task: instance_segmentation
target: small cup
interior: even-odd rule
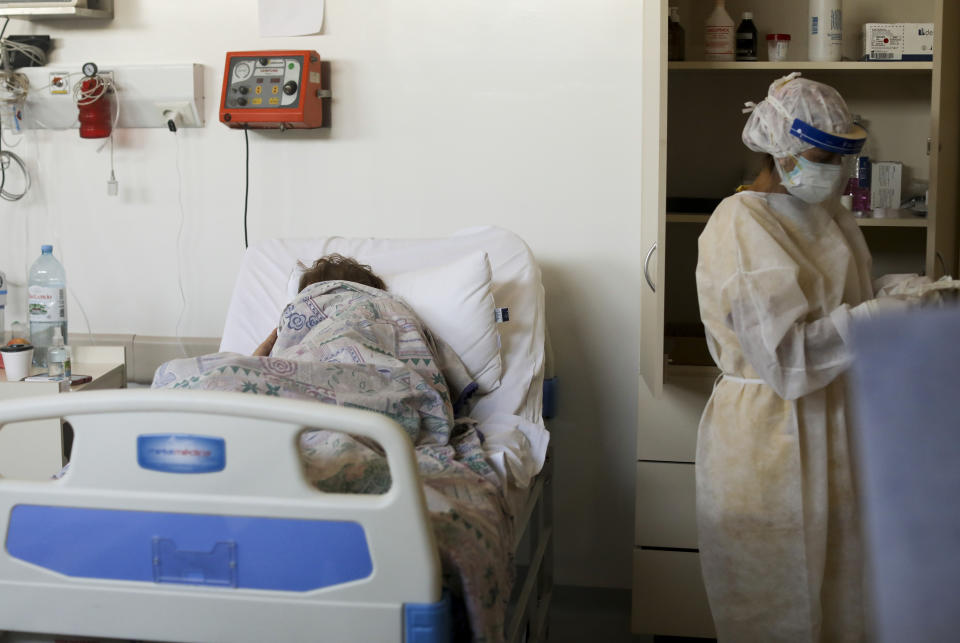
[[[34,349],[32,345],[26,344],[7,346],[0,347],[0,352],[2,352],[4,365],[6,372],[6,377],[8,382],[20,381],[24,379],[29,375],[32,359]]]

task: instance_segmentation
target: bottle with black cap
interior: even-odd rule
[[[742,20],[735,34],[736,44],[736,61],[758,61],[758,32],[753,20],[753,15],[751,11],[745,11],[742,16]]]

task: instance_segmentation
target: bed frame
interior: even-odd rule
[[[548,447],[545,464],[535,480],[524,511],[518,518],[518,528],[513,550],[516,556],[525,544],[529,551],[528,564],[518,566],[516,583],[505,630],[505,640],[509,643],[543,643],[549,638],[549,616],[553,587],[553,470],[552,447]]]
[[[432,643],[450,640],[450,608],[441,584],[440,566],[411,442],[400,426],[378,413],[296,400],[244,396],[236,393],[126,390],[32,398],[0,404],[0,424],[57,416],[69,421],[76,435],[69,473],[59,480],[39,482],[0,479],[0,530],[6,545],[0,552],[0,630],[8,630],[6,641],[18,641],[17,632],[163,641],[330,641]],[[394,484],[385,495],[321,494],[304,479],[297,446],[298,434],[307,427],[341,431],[372,438],[384,448]],[[518,520],[517,548],[526,530],[532,554],[524,574],[518,576],[514,603],[504,627],[507,643],[544,640],[552,585],[552,464],[548,459]],[[173,434],[222,439],[224,461],[217,463],[218,448],[174,453],[159,467],[143,454],[148,440]],[[311,565],[287,551],[300,539],[289,534],[306,534],[313,549],[342,552]],[[268,569],[261,584],[240,585],[237,570]],[[248,475],[263,468],[263,462],[270,462],[270,475]]]

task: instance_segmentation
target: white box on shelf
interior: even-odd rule
[[[864,23],[861,33],[861,52],[864,60],[871,61],[932,61],[934,48],[934,23]]]
[[[871,207],[876,210],[881,209],[896,209],[900,208],[903,170],[903,165],[899,162],[872,162],[871,167]]]

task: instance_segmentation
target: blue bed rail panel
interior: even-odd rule
[[[5,546],[10,556],[68,576],[100,579],[201,585],[281,591],[305,592],[370,577],[374,568],[363,526],[353,522],[97,509],[20,504],[11,511]]]
[[[452,622],[451,601],[448,592],[444,591],[441,601],[431,604],[404,604],[404,643],[450,643],[452,639]]]

